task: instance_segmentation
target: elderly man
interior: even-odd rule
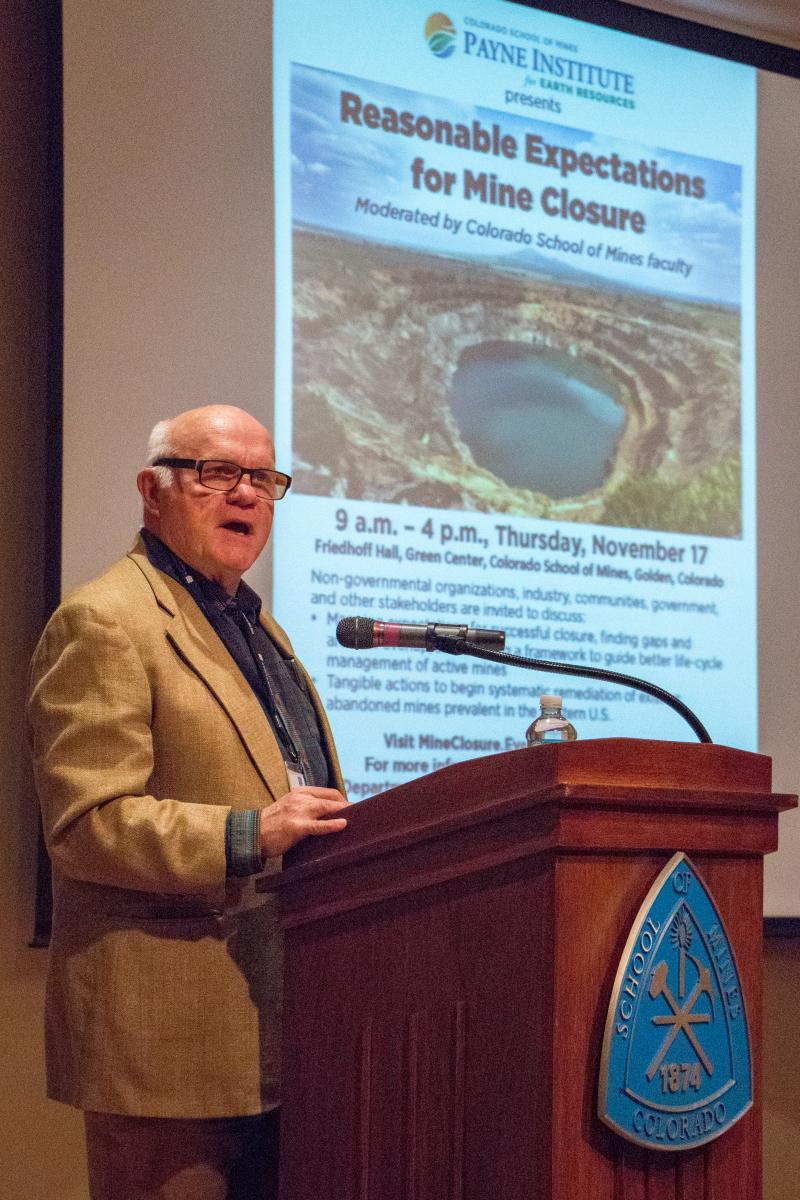
[[[274,503],[284,495],[291,478],[274,469],[274,445],[265,427],[241,409],[212,405],[158,424],[151,435],[149,465],[138,476],[145,526],[131,552],[101,577],[72,594],[51,618],[33,658],[29,709],[33,760],[54,876],[54,920],[46,1014],[48,1095],[84,1109],[92,1200],[265,1198],[274,1194],[280,1045],[281,947],[273,900],[254,886],[260,873],[278,870],[281,855],[302,837],[341,831],[346,819],[329,815],[346,804],[330,730],[316,693],[282,630],[261,609],[259,598],[241,579],[265,546],[271,531]]]

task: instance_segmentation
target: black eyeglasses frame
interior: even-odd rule
[[[251,486],[253,486],[253,472],[267,473],[272,476],[276,489],[283,485],[283,490],[271,497],[258,494],[258,499],[278,501],[285,496],[291,485],[292,477],[286,473],[267,467],[250,467],[242,466],[229,460],[217,459],[206,459],[196,460],[173,457],[163,457],[156,460],[150,465],[154,467],[158,466],[193,469],[197,471],[200,484],[210,490],[226,494],[235,490],[244,475],[249,475]],[[239,470],[239,475],[235,482],[228,488],[219,488],[211,486],[204,482],[202,478],[202,473],[204,466],[209,463],[225,463]]]

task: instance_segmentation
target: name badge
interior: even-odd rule
[[[306,786],[306,779],[301,765],[285,761],[285,767],[290,787],[290,790],[296,788]]]

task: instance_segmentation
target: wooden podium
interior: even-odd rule
[[[279,887],[286,934],[281,1200],[756,1200],[761,1197],[762,858],[777,847],[777,815],[795,799],[771,793],[771,763],[767,757],[712,745],[608,739],[524,749],[451,766],[354,806],[346,832],[334,838],[305,840],[288,856]],[[716,900],[737,958],[749,1018],[756,1104],[733,1128],[705,1146],[674,1153],[640,1149],[605,1128],[596,1117],[601,1044],[614,975],[639,905],[668,859],[679,849],[690,855]]]

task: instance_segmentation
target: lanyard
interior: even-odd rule
[[[263,655],[255,644],[255,630],[249,619],[242,609],[237,606],[234,610],[235,618],[246,639],[264,687],[265,700],[276,732],[292,763],[301,764],[303,760],[282,713],[274,698],[272,685]]]

